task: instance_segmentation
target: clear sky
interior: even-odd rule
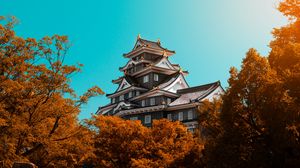
[[[249,48],[254,47],[263,55],[267,55],[269,51],[268,43],[272,38],[271,32],[273,28],[286,24],[286,19],[275,8],[280,0],[152,0],[46,0],[0,0],[0,14],[5,16],[14,15],[21,21],[15,30],[19,36],[40,38],[46,35],[58,34],[63,35],[68,35],[73,45],[67,56],[67,63],[72,64],[79,62],[84,64],[83,72],[73,77],[72,84],[77,93],[81,94],[91,86],[98,85],[107,93],[112,93],[117,87],[110,82],[122,75],[117,68],[126,64],[126,59],[121,55],[131,50],[139,32],[143,38],[153,40],[160,38],[163,46],[177,52],[170,58],[172,62],[180,64],[183,69],[190,72],[187,78],[190,86],[203,84],[220,80],[225,89],[228,85],[227,80],[229,76],[228,70],[232,66],[239,67],[243,57]],[[81,111],[80,118],[87,118],[96,111],[98,107],[109,102],[104,95],[93,99]]]

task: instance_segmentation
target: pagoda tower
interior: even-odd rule
[[[152,120],[164,118],[174,121],[178,120],[182,122],[192,131],[197,127],[197,108],[204,99],[212,100],[219,97],[224,91],[219,81],[212,83],[194,87],[190,87],[186,81],[184,76],[188,74],[188,72],[182,70],[178,64],[173,64],[167,59],[176,52],[163,47],[162,46],[160,40],[152,41],[142,39],[139,34],[132,51],[122,55],[129,60],[127,64],[119,69],[125,75],[111,82],[118,85],[118,87],[114,93],[105,95],[111,100],[110,104],[98,108],[97,114],[102,115],[110,115],[119,116],[125,119],[136,120],[140,120],[146,126],[151,126]]]

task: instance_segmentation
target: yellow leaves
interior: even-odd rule
[[[6,80],[4,81],[0,84],[1,88],[3,88],[2,92],[0,94],[8,96],[11,95],[9,96],[13,95],[18,94],[18,92],[23,90],[24,86],[17,81],[10,80]]]
[[[80,69],[74,66],[63,66],[62,69],[62,73],[66,74],[67,75],[71,74],[75,72],[78,72],[79,70]]]
[[[52,37],[52,41],[53,39],[59,41],[60,41],[64,43],[68,42],[68,36],[62,35],[63,36],[59,35],[55,35]]]
[[[285,0],[281,2],[278,8],[278,10],[284,14],[286,16],[290,18],[288,19],[295,19],[295,18],[299,19],[300,17],[300,2],[297,0]]]
[[[290,125],[286,127],[287,130],[291,132],[294,136],[299,137],[300,135],[300,133],[298,129],[299,129],[299,126],[294,125]],[[299,141],[299,138],[296,139]]]
[[[53,44],[52,43],[52,38],[48,36],[44,36],[46,37],[43,37],[41,42],[43,42],[49,45]]]
[[[155,162],[149,159],[143,158],[139,159],[132,159],[132,162],[131,167],[134,168],[153,168],[164,167],[158,163]]]
[[[279,9],[284,15],[288,16],[291,22],[286,26],[273,30],[274,40],[270,42],[271,51],[268,57],[263,57],[254,49],[250,49],[242,63],[241,70],[231,69],[230,72],[229,87],[223,98],[222,110],[219,117],[212,106],[204,107],[201,117],[210,116],[207,121],[200,122],[200,124],[214,128],[221,128],[220,133],[207,143],[206,147],[208,162],[208,167],[273,167],[279,164],[283,167],[296,167],[300,164],[298,159],[295,154],[290,155],[286,149],[291,149],[292,153],[299,153],[300,105],[299,83],[300,83],[300,27],[300,0],[285,0],[280,3]],[[204,113],[207,109],[211,113]],[[281,162],[276,158],[282,158]],[[222,163],[218,164],[219,160]]]
[[[81,96],[80,97],[79,101],[78,102],[79,105],[87,103],[87,102],[89,99],[89,98],[100,95],[103,95],[104,93],[101,88],[97,87],[99,86],[95,86],[89,89],[88,90],[88,91]]]
[[[92,135],[89,130],[82,128],[76,119],[81,107],[76,105],[76,96],[69,84],[71,75],[79,71],[79,66],[75,65],[65,65],[63,61],[66,52],[68,48],[68,40],[67,36],[59,36],[45,37],[37,42],[37,40],[32,38],[23,39],[25,38],[15,36],[15,32],[11,28],[15,22],[13,21],[7,25],[0,25],[0,129],[0,161],[10,162],[24,158],[28,159],[32,162],[36,163],[39,167],[45,167],[48,163],[57,167],[67,167],[76,165],[80,165],[85,158],[93,156],[93,148],[91,144],[91,139]],[[87,102],[88,98],[105,93],[98,87],[93,87],[83,96],[83,101]],[[70,94],[74,97],[65,98],[66,94]],[[60,160],[54,159],[59,157]]]
[[[33,44],[37,45],[36,44],[36,39],[32,38],[30,38],[30,37],[26,39],[26,42]]]
[[[7,123],[5,119],[0,118],[0,127],[8,126],[7,125]]]
[[[94,120],[89,123],[91,127],[96,127],[99,129],[95,129],[95,154],[99,157],[95,160],[98,165],[106,166],[110,167],[112,165],[131,165],[131,167],[166,167],[172,164],[176,159],[181,159],[190,152],[196,143],[191,133],[187,131],[186,127],[178,122],[171,122],[167,120],[155,120],[151,128],[144,127],[139,121],[124,120],[118,117],[104,116],[94,116]]]

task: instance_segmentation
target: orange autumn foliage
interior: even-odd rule
[[[230,68],[229,86],[222,101],[209,102],[205,101],[199,109],[199,117],[200,131],[193,136],[180,122],[171,122],[167,120],[158,120],[153,122],[152,128],[145,127],[138,121],[124,120],[118,117],[96,116],[84,123],[78,123],[77,118],[81,105],[87,102],[89,98],[103,93],[99,87],[93,87],[81,96],[76,96],[70,85],[70,76],[80,71],[80,65],[64,65],[64,59],[69,48],[68,37],[56,35],[38,40],[31,38],[24,38],[16,36],[13,27],[16,23],[15,19],[8,21],[1,17],[2,23],[0,27],[0,166],[9,167],[16,161],[29,161],[41,167],[80,167],[84,166],[105,167],[135,167],[139,168],[160,167],[299,167],[300,149],[300,45],[300,2],[296,0],[283,0],[279,6],[279,10],[290,19],[290,24],[273,30],[274,40],[270,42],[271,52],[267,57],[263,57],[254,49],[249,49],[242,63],[241,69]]]
[[[165,119],[153,121],[152,128],[145,127],[138,121],[124,120],[118,117],[102,116],[94,116],[93,120],[89,121],[90,128],[94,130],[94,137],[95,157],[94,162],[97,167],[140,167],[138,168],[147,167],[177,167],[184,163],[184,158],[194,152],[191,150],[197,150],[201,156],[201,151],[203,147],[191,133],[187,131],[187,128],[178,122],[172,122]]]
[[[40,167],[73,167],[80,164],[89,154],[89,139],[82,135],[90,133],[77,122],[77,116],[80,111],[80,105],[86,102],[88,98],[103,93],[101,89],[97,87],[91,89],[81,97],[77,97],[69,84],[71,75],[80,71],[80,67],[72,65],[64,65],[64,59],[69,47],[68,38],[64,36],[55,35],[51,37],[45,37],[40,40],[29,38],[25,39],[16,35],[13,29],[16,22],[14,18],[7,20],[2,18],[2,24],[0,24],[0,164],[6,167],[10,167],[14,161],[30,161]],[[83,138],[87,143],[82,143]]]
[[[255,49],[249,49],[242,63],[241,69],[231,68],[228,82],[229,86],[224,96],[222,105],[219,107],[220,113],[216,115],[214,108],[204,108],[204,112],[208,109],[213,113],[204,113],[209,120],[204,122],[205,126],[212,126],[213,130],[220,130],[205,144],[204,157],[205,167],[295,167],[299,167],[300,149],[300,88],[300,17],[300,2],[297,0],[283,0],[279,6],[279,10],[290,19],[290,23],[286,26],[274,29],[273,33],[274,37],[270,44],[271,50],[270,54],[266,57],[261,56]],[[212,125],[207,121],[216,121]]]

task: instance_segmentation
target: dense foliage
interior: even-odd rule
[[[31,162],[40,167],[137,167],[141,168],[154,167],[300,167],[300,47],[300,2],[296,0],[285,0],[279,4],[279,11],[289,18],[289,24],[273,31],[274,38],[270,43],[271,51],[267,57],[263,57],[254,49],[249,49],[240,69],[230,68],[229,86],[222,99],[212,102],[204,101],[199,109],[199,124],[201,129],[193,135],[179,122],[171,122],[167,120],[161,120],[153,121],[152,128],[145,127],[138,121],[124,120],[118,117],[96,116],[81,123],[77,119],[81,105],[87,102],[90,97],[103,94],[102,90],[97,87],[90,88],[83,96],[77,96],[70,86],[70,76],[80,71],[80,65],[64,65],[64,59],[69,47],[68,37],[56,35],[38,40],[31,38],[24,38],[16,36],[13,28],[16,23],[14,18],[6,19],[1,16],[0,35],[0,166],[9,167],[16,161]]]
[[[94,119],[89,122],[90,126],[94,132],[95,152],[96,158],[93,160],[94,164],[100,167],[137,167],[141,168],[146,167],[175,167],[181,165],[188,165],[199,164],[200,162],[201,151],[203,147],[193,135],[188,131],[186,127],[179,122],[172,122],[165,119],[163,120],[154,120],[151,128],[144,127],[140,121],[125,120],[115,117],[95,116]],[[194,155],[194,158],[186,163],[189,155]]]
[[[220,113],[209,113],[205,123],[214,123],[213,129],[218,129],[218,134],[213,136],[205,145],[205,155],[206,167],[300,167],[300,148],[299,135],[300,127],[300,59],[300,2],[297,0],[287,0],[280,3],[279,10],[290,19],[290,24],[273,31],[274,39],[270,44],[271,51],[268,57],[263,57],[254,49],[250,49],[247,53],[242,63],[241,70],[234,68],[230,69],[229,87],[223,98],[223,103],[220,107]]]
[[[55,35],[51,37],[45,37],[40,40],[29,38],[25,39],[21,37],[16,36],[13,27],[17,21],[13,18],[7,19],[1,18],[3,23],[0,27],[0,165],[4,165],[8,167],[15,161],[29,160],[40,167],[50,167],[55,165],[57,167],[68,167],[79,164],[87,155],[90,147],[86,144],[81,143],[82,138],[86,131],[77,121],[77,116],[80,111],[80,105],[87,102],[88,98],[103,93],[100,88],[96,87],[90,89],[83,96],[77,97],[69,85],[71,75],[80,71],[79,66],[71,66],[63,64],[66,52],[69,46],[67,37]]]
[[[93,87],[81,96],[77,96],[70,86],[70,76],[80,71],[80,65],[65,65],[64,61],[69,45],[67,37],[56,35],[38,40],[31,38],[26,39],[16,36],[13,27],[17,23],[15,18],[1,18],[3,23],[0,27],[0,166],[11,167],[14,162],[30,162],[40,167],[80,167],[84,166],[109,167],[163,167],[179,165],[191,160],[184,159],[190,155],[198,156],[199,160],[192,160],[191,163],[200,162],[201,151],[203,147],[181,123],[177,122],[173,123],[165,120],[159,121],[154,121],[152,129],[143,126],[137,122],[123,120],[117,117],[97,117],[80,124],[77,119],[81,105],[87,102],[89,98],[104,93],[99,87]]]

